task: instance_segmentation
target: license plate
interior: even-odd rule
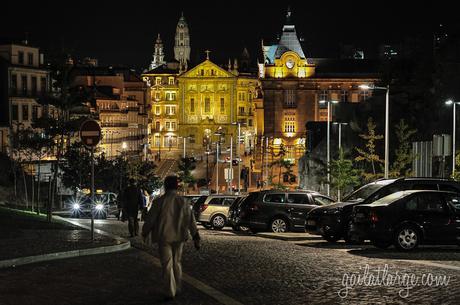
[[[317,223],[313,220],[308,220],[307,223],[307,225],[311,226],[315,226],[316,224]]]

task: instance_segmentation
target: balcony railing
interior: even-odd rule
[[[10,88],[9,91],[9,95],[15,97],[27,97],[36,98],[44,96],[46,93],[46,91],[32,90],[22,90],[18,88]]]

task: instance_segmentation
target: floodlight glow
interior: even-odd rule
[[[372,89],[372,87],[368,85],[364,84],[357,86],[361,89],[366,90]]]
[[[96,204],[96,208],[95,206],[96,210],[100,210],[99,211],[103,209],[104,207],[104,205],[102,204]]]
[[[76,203],[75,202],[72,206],[74,210],[79,210],[80,208],[80,204]]]
[[[450,99],[444,102],[446,103],[444,104],[448,105],[452,105],[453,104],[453,100]]]

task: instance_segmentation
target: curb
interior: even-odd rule
[[[304,236],[295,236],[285,235],[282,233],[278,234],[268,233],[259,233],[255,234],[255,236],[263,238],[273,239],[277,240],[288,241],[301,241],[316,240],[321,238],[319,237],[310,235]]]
[[[112,234],[95,228],[94,232],[111,238],[115,240],[117,244],[115,245],[68,251],[52,253],[45,254],[41,255],[22,257],[0,261],[0,269],[41,262],[77,257],[109,253],[123,251],[131,248],[130,241],[121,237]],[[90,227],[80,224],[75,221],[70,220],[62,218],[58,216],[52,216],[60,221],[64,221],[85,229],[90,230]]]

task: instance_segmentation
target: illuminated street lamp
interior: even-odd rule
[[[456,142],[456,105],[459,104],[460,104],[460,102],[454,102],[454,101],[450,99],[445,102],[446,105],[453,105],[453,124],[452,129],[453,127],[452,136],[452,157],[453,155],[452,164],[452,176],[454,175],[455,171],[455,166]]]
[[[331,104],[336,104],[339,102],[335,100],[327,100],[329,101],[324,100],[320,100],[319,103],[322,104],[327,104],[327,168],[327,195],[330,196],[330,172],[329,168],[330,162],[330,131],[331,111]]]
[[[388,180],[389,168],[389,89],[389,84],[385,87],[379,87],[372,85],[368,85],[364,84],[359,86],[360,89],[365,90],[385,90],[386,92],[385,113],[385,150],[384,171],[384,178]]]

